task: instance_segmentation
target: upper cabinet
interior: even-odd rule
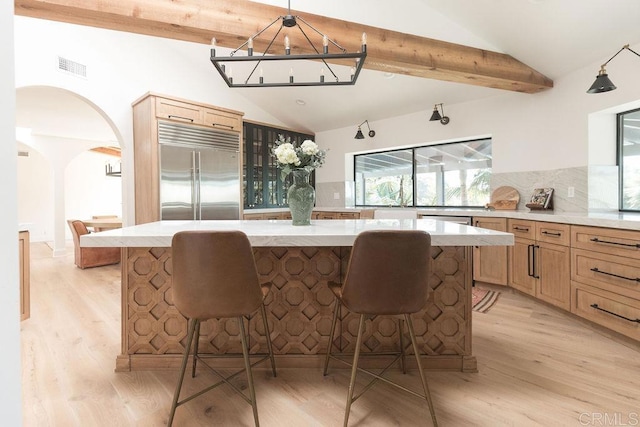
[[[233,131],[238,133],[242,131],[242,113],[235,111],[222,108],[194,103],[182,100],[173,99],[162,96],[148,94],[144,99],[149,96],[155,98],[155,115],[157,118],[212,127],[222,130]],[[137,100],[133,108],[138,102]]]

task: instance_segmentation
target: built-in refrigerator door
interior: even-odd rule
[[[199,154],[198,168],[199,198],[200,206],[198,214],[200,219],[207,220],[220,220],[239,219],[240,205],[240,177],[238,152],[212,148],[198,148]]]
[[[195,174],[196,152],[193,148],[183,147],[167,144],[160,144],[160,160],[161,169],[160,190],[161,220],[192,220],[197,219],[197,188],[195,184]]]

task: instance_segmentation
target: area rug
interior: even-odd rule
[[[472,287],[472,309],[475,311],[484,313],[488,311],[496,302],[501,292],[476,287]]]

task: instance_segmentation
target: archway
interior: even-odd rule
[[[48,181],[41,183],[39,194],[22,193],[22,197],[41,197],[50,192],[53,206],[40,214],[30,215],[29,221],[22,221],[20,217],[18,222],[29,222],[31,227],[39,233],[34,236],[34,241],[42,240],[53,241],[53,256],[66,254],[65,242],[67,237],[66,222],[68,215],[81,218],[92,213],[82,208],[100,206],[93,214],[114,213],[122,214],[122,185],[120,181],[118,207],[105,212],[101,202],[105,200],[104,188],[113,188],[113,180],[108,186],[99,180],[113,179],[105,176],[104,165],[111,156],[105,154],[105,146],[112,153],[119,151],[122,139],[121,134],[112,121],[95,103],[73,92],[60,88],[45,86],[32,86],[16,89],[16,125],[19,130],[18,141],[42,154],[52,166]],[[89,191],[85,188],[78,192],[72,188],[80,181],[96,186],[96,191]],[[29,179],[30,174],[19,171],[19,178]],[[21,194],[20,180],[17,193]],[[21,206],[19,211],[26,212]],[[27,186],[33,187],[33,181]]]

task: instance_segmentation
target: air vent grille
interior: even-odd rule
[[[29,157],[29,151],[18,151],[18,154],[17,152],[18,157]]]
[[[161,120],[158,127],[158,133],[159,143],[164,143],[200,145],[204,145],[230,151],[239,151],[239,135],[235,133],[229,133],[217,130],[194,126],[163,122]]]
[[[58,70],[85,78],[87,77],[87,66],[74,61],[58,56]]]

